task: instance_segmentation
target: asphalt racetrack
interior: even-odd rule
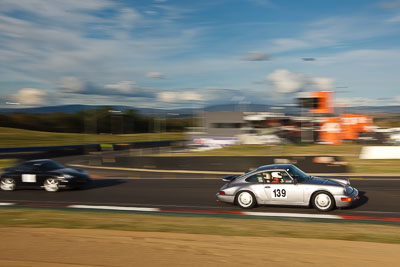
[[[108,178],[94,178],[94,182],[90,187],[80,190],[65,190],[55,193],[50,193],[43,190],[28,190],[22,189],[10,192],[0,191],[0,202],[29,203],[33,205],[41,203],[45,203],[49,205],[68,204],[127,206],[186,209],[223,210],[242,210],[234,205],[216,202],[215,194],[224,182],[216,177],[198,177],[188,174],[182,175],[178,177],[174,176],[147,177],[138,175],[134,175],[129,178],[118,177]],[[332,214],[354,216],[375,216],[400,218],[400,177],[370,177],[351,179],[351,184],[360,191],[360,199],[354,207],[346,209],[338,209],[328,213]],[[274,212],[315,214],[319,212],[311,208],[278,206],[262,206],[251,210],[255,212]],[[97,170],[97,174],[102,171]]]

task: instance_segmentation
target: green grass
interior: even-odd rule
[[[297,221],[286,221],[263,219],[243,219],[212,217],[188,217],[164,215],[155,215],[109,212],[94,212],[28,209],[1,208],[0,213],[0,227],[21,227],[54,228],[97,229],[107,229],[148,232],[165,232],[218,235],[227,236],[250,236],[267,237],[271,236],[280,237],[307,238],[327,239],[361,241],[400,244],[400,226],[392,225],[380,225],[352,223],[311,222]]]
[[[272,146],[250,145],[230,146],[219,149],[197,152],[177,154],[176,156],[274,156],[278,157],[287,156],[312,156],[317,155],[340,156],[343,161],[348,162],[349,169],[351,173],[370,174],[396,174],[400,173],[400,160],[365,160],[359,159],[359,155],[363,146],[354,144],[332,145],[316,145],[290,145]],[[163,156],[162,154],[158,156]]]
[[[134,134],[122,134],[118,135],[104,134],[85,134],[63,133],[44,132],[10,128],[0,127],[0,148],[17,147],[49,146],[70,145],[90,144],[107,143],[122,143],[127,142],[148,141],[171,140],[182,140],[186,138],[183,133],[156,133]]]

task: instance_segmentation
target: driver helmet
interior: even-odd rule
[[[272,172],[271,174],[273,179],[274,178],[282,179],[282,174],[281,176],[280,172]]]

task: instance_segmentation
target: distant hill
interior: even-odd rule
[[[70,114],[81,111],[91,109],[96,109],[107,106],[113,109],[122,111],[126,110],[131,109],[135,110],[144,115],[158,116],[163,115],[161,116],[175,117],[188,116],[188,115],[192,116],[193,112],[197,112],[199,109],[182,108],[184,109],[175,109],[171,110],[167,109],[138,108],[129,106],[123,106],[101,105],[61,105],[59,106],[33,107],[31,108],[0,108],[0,114],[19,113],[42,114],[57,112],[67,113]]]
[[[144,115],[173,117],[177,118],[191,116],[196,113],[204,111],[211,112],[282,112],[289,115],[299,113],[298,107],[288,106],[282,106],[280,110],[278,105],[248,104],[225,104],[221,105],[209,106],[201,109],[197,108],[167,109],[139,108],[128,106],[111,106],[113,109],[123,111],[129,109],[133,109]],[[62,105],[58,106],[37,107],[31,108],[0,108],[0,114],[11,113],[29,113],[34,114],[58,112],[69,113],[73,113],[84,110],[91,109],[95,109],[106,106],[104,105]],[[365,114],[380,113],[400,113],[400,106],[363,106],[359,107],[354,107],[340,108],[336,109],[341,113],[361,113]]]
[[[58,106],[47,106],[43,107],[21,108],[0,108],[0,113],[29,113],[34,114],[47,113],[58,112],[69,113],[73,113],[84,110],[100,108],[102,106],[96,105],[62,105]]]
[[[368,106],[352,107],[344,108],[345,112],[358,113],[400,113],[400,106],[398,105],[396,106]]]

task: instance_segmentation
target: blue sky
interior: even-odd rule
[[[127,1],[97,0],[1,0],[0,8],[0,106],[7,107],[40,106],[67,104],[101,104],[164,108],[189,107],[229,103],[290,104],[297,93],[302,91],[325,90],[335,91],[335,102],[339,105],[400,105],[400,0],[379,1],[357,0],[351,1],[331,1],[309,0],[300,1],[276,0],[220,0],[206,1],[140,0]],[[304,58],[315,59],[308,62]]]

